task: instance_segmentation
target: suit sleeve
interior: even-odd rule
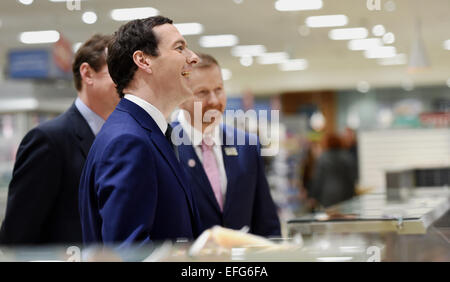
[[[35,244],[40,242],[42,226],[46,224],[46,219],[51,211],[60,190],[60,181],[62,166],[62,161],[59,156],[56,145],[50,139],[47,134],[38,128],[35,128],[26,135],[19,146],[13,172],[13,176],[9,186],[6,212],[0,233],[0,243],[8,245],[27,244]]]
[[[257,180],[253,214],[251,232],[255,234],[268,237],[271,236],[281,236],[280,224],[275,205],[271,196],[269,186],[266,178],[264,166],[262,158],[260,156],[260,146],[258,141],[255,159],[257,167]]]
[[[158,194],[157,189],[157,176],[155,170],[154,157],[147,143],[140,138],[132,135],[126,135],[111,141],[104,152],[99,168],[95,175],[99,208],[102,219],[102,234],[103,242],[107,244],[117,243],[121,246],[140,243],[144,244],[151,241],[150,234],[154,220]]]

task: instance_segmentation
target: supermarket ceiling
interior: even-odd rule
[[[53,2],[59,0],[2,0],[0,4],[0,64],[4,69],[7,51],[12,48],[35,48],[43,45],[27,45],[19,41],[19,34],[25,31],[56,30],[73,43],[83,41],[95,32],[112,33],[123,23],[112,19],[111,10],[120,8],[153,7],[162,15],[172,18],[175,23],[199,23],[204,27],[201,34],[185,36],[191,49],[212,54],[217,57],[222,66],[231,72],[231,78],[225,82],[230,94],[251,90],[256,94],[271,94],[295,90],[328,89],[354,89],[363,80],[373,87],[424,85],[445,85],[450,77],[450,51],[445,49],[446,41],[450,39],[450,0],[419,1],[421,0],[292,0],[300,6],[316,10],[280,11],[275,8],[276,1],[281,8],[286,0],[157,0],[152,1],[136,0],[86,0],[80,2],[80,10],[69,10],[65,2]],[[231,34],[238,45],[264,45],[254,52],[284,52],[280,58],[265,58],[269,60],[275,60],[279,64],[261,64],[264,60],[256,54],[244,49],[244,57],[232,56],[232,47],[205,48],[200,45],[201,36]],[[429,67],[414,72],[408,71],[408,64],[420,65],[422,56],[428,57]],[[94,11],[98,19],[92,24],[85,24],[82,19],[84,12]],[[354,33],[344,34],[331,30],[344,28],[365,28]],[[365,41],[331,40],[334,36],[371,39]],[[329,18],[310,18],[310,16],[341,15]],[[312,27],[321,25],[334,24],[336,27]],[[424,44],[417,47],[420,37]],[[92,20],[92,16],[85,15],[86,20]],[[33,2],[27,6],[19,2]],[[450,40],[446,45],[450,49]]]

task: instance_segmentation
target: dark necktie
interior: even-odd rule
[[[166,131],[165,134],[165,136],[174,151],[176,157],[179,162],[179,156],[177,147],[174,145],[171,138],[173,129],[171,125],[169,123]]]

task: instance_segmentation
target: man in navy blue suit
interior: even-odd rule
[[[174,123],[174,135],[179,138],[178,147],[180,163],[184,167],[198,204],[203,230],[218,225],[233,229],[241,229],[247,225],[251,233],[263,236],[280,236],[280,225],[275,206],[271,196],[260,155],[260,146],[255,136],[233,128],[219,124],[226,105],[226,99],[220,67],[216,60],[211,56],[199,53],[200,62],[194,66],[191,76],[191,86],[195,95],[180,106],[181,110],[178,116],[178,121]],[[246,140],[244,145],[239,144],[237,140]]]
[[[113,244],[119,247],[144,244],[148,242],[169,239],[192,239],[199,235],[199,220],[197,208],[184,174],[177,160],[174,148],[165,135],[171,133],[167,121],[169,114],[181,103],[193,96],[189,83],[192,66],[198,61],[198,57],[187,48],[187,44],[170,19],[160,16],[132,21],[120,27],[109,44],[107,61],[109,70],[121,100],[96,138],[89,153],[81,178],[79,198],[79,206],[84,244]]]
[[[0,245],[32,245],[63,244],[72,245],[82,242],[80,219],[78,209],[78,190],[81,172],[91,145],[96,135],[119,101],[114,92],[114,84],[110,77],[106,63],[106,48],[111,36],[97,34],[93,36],[80,47],[75,55],[73,67],[74,82],[78,95],[73,105],[61,115],[32,129],[22,140],[18,150],[12,178],[9,187],[6,214],[0,232]]]

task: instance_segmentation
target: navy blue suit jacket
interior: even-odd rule
[[[222,126],[222,138],[223,142],[222,149],[223,158],[227,179],[227,188],[223,211],[221,212],[202,164],[198,158],[192,145],[181,144],[178,148],[180,162],[185,170],[196,199],[202,224],[202,230],[218,225],[233,229],[240,229],[245,226],[249,227],[251,233],[263,236],[280,236],[280,224],[265,174],[264,167],[260,154],[260,147],[257,137],[231,127]],[[173,123],[174,131],[183,140],[188,141],[178,122]],[[238,155],[234,157],[226,148],[236,148]],[[247,145],[237,145],[240,139],[245,138]]]
[[[63,244],[74,245],[82,242],[81,228],[78,210],[78,190],[81,172],[91,145],[95,137],[86,121],[73,104],[65,113],[36,127],[26,134],[21,142],[18,150],[12,179],[9,185],[8,198],[6,213],[0,232],[0,245],[24,245]]]
[[[192,239],[197,236],[199,231],[198,212],[189,187],[186,183],[186,179],[174,153],[173,148],[150,115],[137,105],[126,99],[122,99],[108,119],[97,136],[90,150],[81,178],[79,198],[79,206],[84,244],[94,243],[115,244],[120,247],[132,244],[143,244],[151,241],[159,240],[185,238]]]

